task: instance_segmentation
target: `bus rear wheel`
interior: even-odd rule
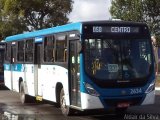
[[[63,87],[60,92],[60,107],[63,115],[68,116],[72,114],[72,109],[66,105],[66,101]]]
[[[20,99],[22,104],[27,103],[30,101],[30,96],[26,95],[25,92],[24,83],[22,81],[20,84]]]

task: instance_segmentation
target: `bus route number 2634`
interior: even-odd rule
[[[130,89],[130,94],[137,94],[142,93],[142,89],[140,88],[136,88],[134,89]]]

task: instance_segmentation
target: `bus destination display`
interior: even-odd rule
[[[126,27],[118,26],[108,26],[110,27],[102,26],[93,26],[92,31],[94,33],[139,33],[139,27],[135,27],[125,26]]]

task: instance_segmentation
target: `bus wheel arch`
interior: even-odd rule
[[[20,99],[22,104],[29,103],[31,101],[31,97],[30,96],[26,94],[25,85],[23,80],[21,81],[20,79],[19,84],[19,89]]]
[[[21,76],[19,79],[19,93],[20,91],[20,85],[22,81],[23,83],[23,80]]]
[[[62,83],[60,83],[58,82],[56,86],[56,94],[55,92],[56,97],[56,101],[57,105],[56,103],[57,107],[60,107],[60,94],[61,90],[63,87]]]

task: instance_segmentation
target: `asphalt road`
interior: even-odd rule
[[[108,120],[106,119],[113,120],[160,120],[160,92],[157,91],[156,94],[156,101],[154,105],[141,106],[129,108],[125,114],[121,116],[116,115],[113,111],[102,112],[100,111],[92,111],[84,112],[80,114],[75,114],[74,116],[66,117],[61,114],[61,110],[52,104],[44,103],[33,103],[22,105],[20,102],[19,95],[18,93],[7,90],[0,90],[0,120]]]

